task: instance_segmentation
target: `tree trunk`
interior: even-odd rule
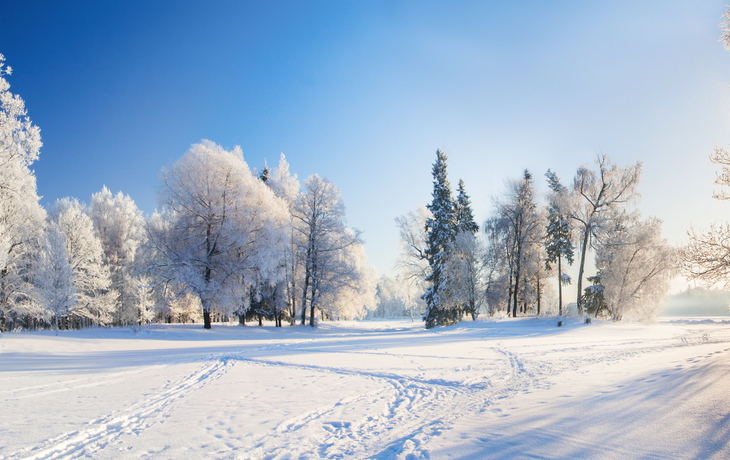
[[[590,231],[587,227],[585,230],[581,252],[581,256],[578,276],[577,289],[577,307],[579,316],[583,314],[583,307],[581,299],[582,291],[582,281],[584,272],[585,256],[586,258],[587,247],[590,235]]]
[[[204,308],[203,312],[204,322],[204,329],[211,329],[211,319],[210,312],[208,308]]]
[[[562,277],[561,258],[559,254],[558,259],[558,270],[559,274],[558,275],[559,281],[558,285],[559,295],[559,316],[562,316],[562,304],[563,306],[562,299]]]

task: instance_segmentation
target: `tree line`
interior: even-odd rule
[[[549,191],[542,206],[532,173],[526,169],[520,178],[507,181],[504,192],[493,200],[494,214],[485,221],[480,232],[474,220],[470,201],[463,181],[459,181],[456,199],[452,194],[447,172],[447,155],[438,149],[432,171],[433,181],[432,202],[424,208],[396,219],[401,235],[401,250],[398,262],[399,276],[407,283],[422,290],[425,309],[423,317],[427,328],[457,323],[467,316],[475,320],[482,310],[491,315],[501,312],[513,317],[526,314],[541,314],[545,290],[557,284],[559,315],[563,314],[563,287],[573,282],[564,268],[578,261],[577,298],[577,314],[601,315],[615,319],[653,317],[659,313],[660,303],[677,271],[677,251],[661,238],[661,220],[654,218],[642,219],[634,205],[639,197],[637,189],[641,176],[641,162],[620,169],[606,156],[597,157],[594,169],[584,164],[578,168],[571,188],[564,186],[554,172],[548,170],[545,175]],[[586,279],[592,284],[584,288],[586,260],[592,252],[597,272]]]
[[[42,327],[61,329],[78,328],[91,325],[138,325],[153,321],[197,321],[209,329],[214,319],[247,321],[269,319],[281,326],[284,321],[316,324],[317,318],[351,318],[363,316],[365,306],[374,303],[376,274],[367,264],[360,232],[348,227],[340,190],[330,181],[313,174],[301,185],[282,154],[277,168],[265,166],[260,173],[250,170],[239,147],[229,151],[207,139],[195,145],[159,177],[158,210],[146,218],[127,194],[113,195],[106,187],[92,195],[89,206],[74,198],[61,198],[48,211],[40,205],[32,166],[41,148],[40,130],[28,118],[22,98],[11,93],[5,75],[12,73],[0,54],[0,331]]]

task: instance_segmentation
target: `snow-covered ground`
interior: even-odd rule
[[[554,319],[527,319],[482,321],[426,331],[420,322],[401,321],[324,323],[319,329],[216,325],[209,332],[196,325],[152,325],[141,330],[96,328],[79,331],[4,334],[0,340],[0,458],[379,458],[667,458],[730,458],[730,320],[665,319],[654,325],[570,322],[559,329]]]

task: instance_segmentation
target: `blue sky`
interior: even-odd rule
[[[437,147],[447,151],[452,186],[463,177],[480,222],[492,212],[492,197],[503,191],[504,181],[530,168],[545,191],[542,174],[550,167],[568,184],[578,166],[604,153],[621,165],[644,161],[641,212],[665,220],[664,233],[672,244],[682,244],[688,225],[703,227],[730,214],[730,204],[711,200],[715,167],[707,159],[714,145],[730,145],[730,54],[717,42],[724,5],[718,1],[573,2],[271,1],[203,1],[47,2],[4,0],[0,50],[14,69],[10,89],[24,98],[31,118],[40,128],[44,145],[35,169],[44,207],[67,195],[86,201],[103,186],[129,194],[147,215],[154,210],[158,173],[204,137],[229,148],[239,144],[250,167],[276,164],[282,151],[301,180],[315,172],[341,187],[350,225],[363,231],[370,262],[382,273],[391,271],[399,243],[394,218],[430,201],[431,169]]]

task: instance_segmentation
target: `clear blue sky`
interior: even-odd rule
[[[431,200],[431,168],[437,147],[447,151],[452,185],[463,177],[480,222],[491,214],[492,197],[503,190],[504,179],[519,177],[524,167],[532,170],[545,191],[542,174],[551,167],[569,184],[577,167],[603,152],[620,164],[644,161],[641,211],[665,220],[665,234],[672,243],[680,244],[690,223],[700,227],[730,216],[730,205],[710,199],[715,168],[707,159],[714,144],[730,146],[730,54],[717,42],[724,3],[719,1],[430,2],[418,1],[123,1],[53,1],[3,0],[0,49],[15,72],[8,78],[12,91],[24,97],[31,119],[40,127],[44,146],[35,168],[44,207],[65,195],[86,201],[104,185],[130,195],[147,215],[154,210],[158,171],[180,157],[190,145],[205,138],[229,148],[240,144],[249,166],[275,165],[282,151],[301,180],[314,172],[335,182],[343,192],[350,225],[363,230],[370,262],[382,273],[391,271],[399,240],[393,219]]]

